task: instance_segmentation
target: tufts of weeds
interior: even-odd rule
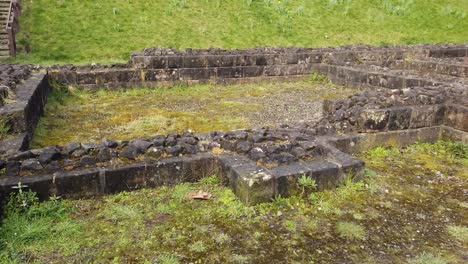
[[[312,178],[305,175],[302,175],[298,180],[297,185],[298,183],[299,188],[303,189],[302,190],[301,195],[304,197],[313,191],[316,190],[317,186],[316,180]]]
[[[328,76],[320,74],[321,73],[314,72],[309,76],[308,80],[310,83],[323,84],[328,85],[326,84],[331,84],[330,80],[329,80]]]
[[[365,239],[365,232],[364,228],[352,222],[338,222],[336,225],[336,231],[339,235],[348,239],[352,239],[363,240]]]
[[[413,0],[383,0],[383,5],[385,10],[387,14],[392,15],[402,16],[408,14],[413,6],[414,2]]]
[[[468,227],[464,226],[450,225],[447,227],[448,233],[458,240],[463,243],[468,243]]]
[[[439,255],[435,255],[431,253],[425,252],[423,253],[417,257],[409,261],[410,264],[446,264],[449,262],[443,258],[443,257]]]
[[[0,226],[0,263],[22,263],[24,259],[24,255],[28,250],[29,247],[33,245],[36,250],[46,249],[49,250],[57,243],[63,243],[65,239],[70,239],[79,233],[79,225],[70,219],[68,215],[71,211],[67,205],[58,198],[51,198],[50,201],[39,203],[36,193],[24,190],[24,186],[18,185],[17,192],[11,194],[8,199],[5,207],[4,216]],[[68,248],[70,250],[77,250],[76,246]],[[40,245],[36,244],[40,241]]]
[[[0,140],[1,140],[7,137],[9,133],[10,129],[10,127],[7,120],[2,118],[0,120]]]
[[[205,244],[201,241],[197,241],[189,245],[189,250],[193,252],[199,253],[203,253],[203,252],[207,251],[207,248]]]
[[[466,11],[465,11],[462,9],[456,8],[450,5],[449,5],[442,7],[440,11],[441,15],[447,16],[451,16],[455,18],[460,20],[465,19],[466,15]]]
[[[177,257],[173,255],[163,254],[157,258],[157,263],[162,264],[177,264],[181,263],[178,257]]]

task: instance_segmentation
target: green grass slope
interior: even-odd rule
[[[331,46],[360,43],[376,45],[451,42],[468,42],[468,0],[288,0],[151,0],[101,0],[97,1],[69,0],[23,0],[23,13],[21,20],[21,29],[18,46],[23,51],[18,57],[18,61],[36,63],[56,63],[111,62],[127,60],[129,51],[136,50],[151,46],[166,46],[178,48],[241,48],[259,46]]]

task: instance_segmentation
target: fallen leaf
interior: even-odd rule
[[[189,193],[187,196],[187,198],[192,200],[196,199],[205,200],[209,200],[212,196],[213,195],[207,192],[204,192],[200,190],[201,191]]]

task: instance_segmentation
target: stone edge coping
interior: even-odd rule
[[[336,187],[342,182],[346,176],[351,176],[356,180],[362,179],[364,166],[363,162],[346,153],[357,153],[378,146],[394,146],[403,147],[416,142],[434,142],[441,138],[460,141],[464,143],[468,143],[468,133],[452,128],[444,126],[432,127],[386,132],[358,134],[349,136],[329,137],[322,137],[317,140],[326,149],[324,159],[298,162],[269,169],[260,167],[253,161],[241,155],[230,153],[217,155],[210,153],[201,153],[193,156],[173,157],[155,162],[147,162],[128,165],[117,168],[89,168],[72,171],[60,172],[23,177],[12,177],[0,179],[0,191],[4,196],[13,191],[19,182],[38,192],[41,199],[46,199],[52,195],[56,195],[73,198],[125,191],[146,187],[154,187],[166,184],[175,184],[188,181],[195,181],[202,177],[218,172],[244,203],[251,204],[269,201],[277,195],[288,196],[297,191],[296,183],[299,176],[305,175],[315,179],[320,190]]]
[[[318,189],[332,188],[344,180],[343,173],[354,169],[357,171],[363,169],[364,163],[340,151],[332,146],[322,142],[328,152],[322,160],[315,160],[299,162],[287,165],[283,165],[270,170],[259,166],[253,161],[243,156],[233,153],[228,153],[217,155],[210,153],[202,153],[191,156],[175,157],[168,158],[155,162],[142,162],[115,168],[87,168],[71,171],[62,171],[50,174],[43,174],[24,177],[9,177],[0,179],[1,190],[5,196],[20,182],[38,193],[40,197],[44,199],[52,195],[67,196],[83,195],[85,196],[133,190],[142,187],[154,187],[164,184],[171,184],[195,180],[210,172],[202,171],[208,168],[221,167],[221,175],[225,175],[230,185],[241,200],[248,204],[266,201],[279,194],[288,195],[288,189],[292,187],[278,186],[278,182],[284,182],[282,178],[287,177],[297,177],[301,175],[307,175],[318,179]],[[161,181],[158,176],[167,179]],[[270,193],[264,193],[270,188]],[[263,189],[259,194],[258,189]],[[200,162],[205,164],[200,166]]]

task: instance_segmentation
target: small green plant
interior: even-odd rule
[[[221,245],[224,244],[228,243],[232,240],[231,239],[228,235],[224,233],[219,233],[221,234],[218,234],[215,238],[216,243]]]
[[[166,254],[162,254],[164,255],[160,255],[157,259],[157,263],[160,264],[178,264],[180,263],[179,259],[175,256]]]
[[[379,146],[371,150],[367,151],[367,153],[371,159],[382,159],[390,156],[395,155],[399,153],[399,150],[395,148],[387,148]]]
[[[447,228],[449,234],[451,235],[458,240],[463,243],[468,243],[468,227],[462,226],[453,225],[449,225]]]
[[[236,254],[231,257],[232,258],[232,262],[235,263],[243,264],[244,263],[249,263],[249,259],[248,256],[241,255],[237,254]]]
[[[290,232],[295,232],[297,228],[297,223],[295,221],[289,220],[287,220],[283,222],[283,226]]]
[[[298,184],[301,189],[302,187],[302,191],[301,195],[304,197],[305,194],[306,196],[306,192],[308,193],[316,189],[317,188],[317,184],[315,180],[315,179],[305,176],[307,175],[302,175],[298,180]]]
[[[350,222],[338,222],[336,226],[336,230],[338,234],[343,237],[350,239],[356,239],[361,240],[365,239],[365,232],[364,228],[354,223]]]
[[[312,73],[308,79],[308,81],[312,83],[323,84],[330,84],[330,81],[328,77],[319,73],[315,72],[313,73]]]
[[[7,214],[16,213],[24,213],[28,211],[32,207],[38,204],[38,199],[36,193],[29,190],[24,192],[24,188],[28,188],[20,182],[14,188],[18,190],[18,192],[11,193],[7,202],[5,210],[6,210]]]
[[[10,130],[10,125],[9,127],[8,123],[6,119],[0,119],[0,140],[6,138]]]
[[[203,242],[201,241],[197,241],[195,242],[189,246],[189,250],[193,252],[200,253],[206,252],[207,248]]]
[[[425,252],[423,253],[414,259],[408,262],[411,264],[447,264],[448,262],[443,258],[439,255],[435,255],[430,253]]]

